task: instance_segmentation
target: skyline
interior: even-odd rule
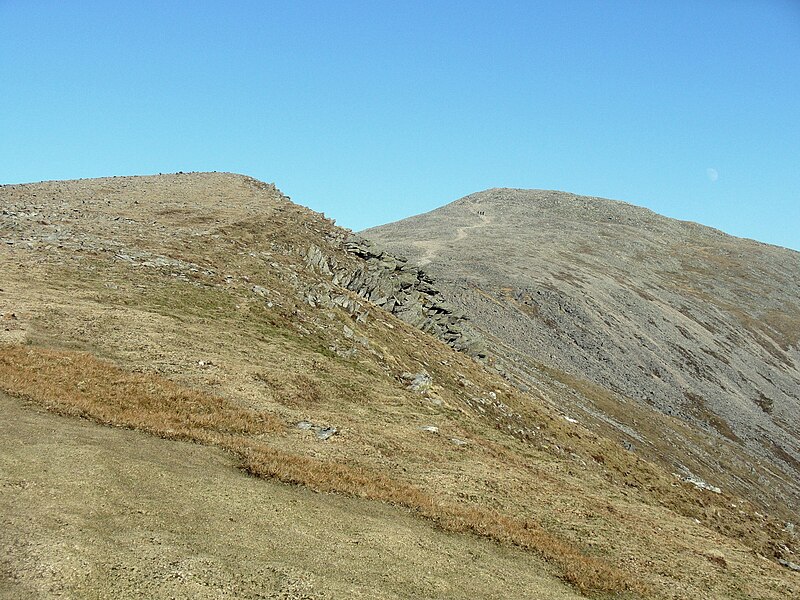
[[[336,219],[339,224],[357,230],[428,211],[466,195],[492,187],[551,189],[621,200],[646,207],[670,217],[699,222],[735,235],[800,250],[800,4],[789,1],[598,3],[578,1],[557,4],[540,2],[462,3],[377,2],[213,3],[144,2],[122,7],[105,1],[67,7],[55,2],[0,2],[5,33],[0,42],[0,74],[12,92],[0,96],[0,183],[190,171],[232,171],[274,183],[293,200]]]

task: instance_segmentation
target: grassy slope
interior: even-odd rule
[[[0,358],[2,388],[65,412],[174,438],[195,440],[235,451],[250,472],[322,490],[381,500],[405,507],[449,530],[470,532],[529,549],[548,560],[561,577],[587,593],[638,588],[655,597],[787,597],[800,592],[794,575],[757,556],[771,551],[776,534],[741,501],[694,490],[604,439],[555,415],[544,402],[532,401],[463,356],[373,307],[365,324],[357,324],[344,312],[309,307],[300,293],[319,278],[305,267],[298,251],[314,243],[344,261],[352,260],[335,250],[337,231],[323,217],[285,202],[274,190],[251,180],[222,174],[141,179],[108,180],[77,185],[51,184],[11,191],[13,205],[40,203],[46,225],[17,219],[2,233],[32,240],[30,248],[18,242],[0,257],[4,278],[0,310],[17,315],[3,333],[6,342],[26,342],[33,347],[10,346]],[[433,377],[434,387],[423,395],[406,389],[400,375],[425,369]],[[339,434],[324,443],[294,425],[301,420],[338,427]],[[125,394],[125,406],[116,402],[121,384],[144,392]],[[60,240],[43,240],[56,221],[62,229]],[[217,418],[186,420],[198,407]],[[81,206],[82,222],[65,222],[75,206]],[[172,258],[171,264],[160,264],[152,255]],[[90,351],[85,354],[64,353],[64,349]],[[436,425],[438,435],[420,429]],[[267,291],[253,294],[254,284]]]
[[[27,598],[189,598],[202,600],[279,598],[284,600],[437,598],[457,600],[467,597],[486,599],[501,597],[575,599],[579,594],[554,578],[552,570],[533,554],[474,537],[441,532],[406,511],[377,503],[331,494],[317,494],[303,488],[252,478],[236,470],[237,461],[224,453],[192,443],[161,440],[135,432],[52,415],[0,394],[0,498],[0,598],[11,600]]]

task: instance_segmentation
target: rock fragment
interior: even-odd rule
[[[432,379],[427,372],[421,371],[423,372],[415,373],[406,372],[401,375],[402,380],[407,383],[406,389],[416,392],[424,393],[431,390],[433,383]]]

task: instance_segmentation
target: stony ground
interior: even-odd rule
[[[625,203],[552,191],[496,189],[469,196],[429,213],[366,231],[364,235],[385,248],[424,263],[449,302],[470,316],[475,326],[492,341],[494,355],[512,380],[550,395],[564,383],[571,387],[567,407],[577,419],[594,423],[626,445],[684,476],[751,497],[764,508],[795,522],[800,508],[800,293],[800,253],[737,238],[697,224],[677,221]]]
[[[798,575],[777,561],[795,561],[796,538],[784,523],[728,490],[718,493],[689,484],[554,408],[579,391],[580,381],[543,393],[525,393],[449,344],[458,340],[459,319],[416,272],[416,288],[397,283],[414,269],[353,247],[348,234],[320,215],[289,203],[272,185],[229,174],[181,174],[0,187],[0,314],[0,388],[5,416],[0,437],[0,505],[2,509],[0,589],[7,597],[410,597],[572,597],[578,593],[624,597],[786,598],[800,595]],[[268,419],[274,428],[233,441],[229,431],[180,433],[199,444],[155,439],[176,436],[172,404],[154,404],[148,394],[171,386]],[[284,458],[268,468],[251,461],[249,468],[267,479],[244,476],[236,442]],[[147,386],[139,404],[119,411],[112,390],[140,376]],[[402,301],[439,340],[417,329],[390,309],[402,290]],[[97,380],[80,375],[79,365],[96,365]],[[42,407],[85,418],[42,414]],[[373,298],[373,291],[386,289],[394,296]]]

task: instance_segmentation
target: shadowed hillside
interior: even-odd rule
[[[0,186],[0,400],[4,407],[0,458],[0,597],[127,597],[145,591],[149,597],[430,598],[653,597],[785,598],[800,595],[795,565],[795,535],[781,519],[726,488],[719,494],[686,481],[605,436],[592,423],[564,418],[564,406],[587,393],[589,384],[560,370],[523,364],[514,382],[535,369],[544,384],[524,392],[484,365],[513,352],[467,312],[431,275],[432,268],[376,248],[320,215],[290,202],[272,185],[233,174],[205,173]]]

